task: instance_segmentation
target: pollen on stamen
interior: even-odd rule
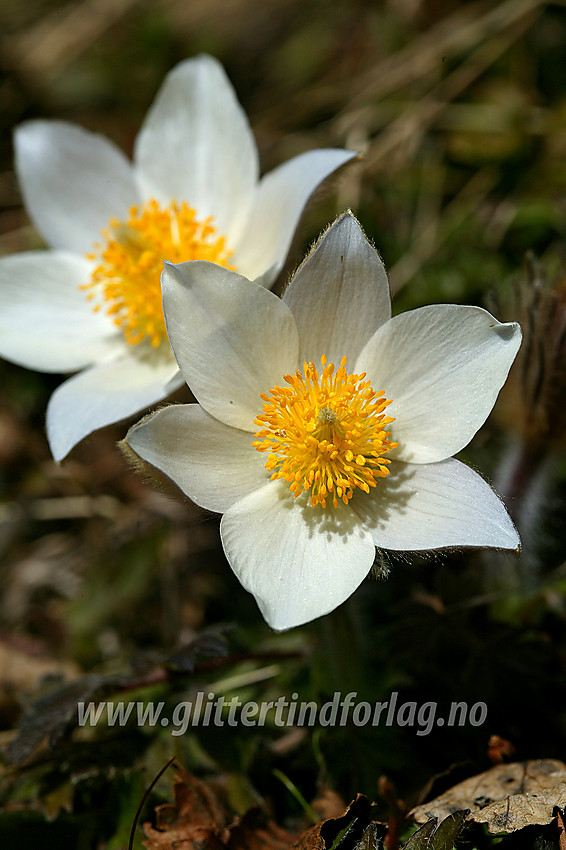
[[[289,489],[295,498],[308,491],[310,505],[326,507],[328,502],[337,508],[340,500],[347,505],[357,489],[367,493],[377,485],[377,480],[389,474],[389,459],[383,456],[398,445],[389,439],[391,432],[385,429],[395,420],[384,413],[391,401],[385,398],[384,391],[374,391],[365,374],[349,374],[346,370],[346,357],[342,358],[338,369],[322,355],[320,372],[312,362],[304,362],[303,370],[283,377],[287,387],[274,386],[268,393],[262,393],[263,412],[254,420],[259,429],[252,444],[258,452],[269,452],[265,466],[273,479],[281,479],[289,483]]]
[[[127,343],[133,346],[144,341],[157,348],[166,337],[160,280],[164,260],[176,263],[193,260],[206,260],[230,269],[231,252],[227,248],[225,237],[218,234],[210,217],[200,221],[196,216],[196,211],[187,204],[174,202],[163,209],[156,200],[150,200],[142,207],[131,207],[127,222],[111,219],[108,228],[102,232],[104,242],[96,245],[86,258],[96,263],[89,281],[81,285],[95,312],[103,308],[123,333]]]

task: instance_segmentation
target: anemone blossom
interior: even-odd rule
[[[392,317],[388,284],[381,259],[352,215],[346,213],[330,228],[297,271],[282,299],[234,272],[205,262],[167,265],[162,278],[165,317],[171,344],[180,368],[199,404],[166,406],[130,429],[125,441],[137,455],[167,475],[198,505],[223,514],[220,529],[225,555],[240,581],[255,597],[267,622],[277,630],[296,626],[331,611],[350,596],[371,569],[376,548],[413,551],[465,546],[517,549],[519,537],[500,499],[479,474],[451,456],[464,448],[489,415],[520,345],[521,331],[517,323],[502,324],[483,308],[455,305],[426,306]]]
[[[47,432],[54,459],[60,460],[91,431],[130,416],[158,402],[183,383],[167,339],[162,310],[160,280],[163,261],[211,260],[270,287],[281,268],[303,208],[316,186],[356,154],[338,149],[313,150],[294,157],[259,180],[258,154],[250,126],[221,65],[211,57],[203,56],[181,63],[167,75],[136,139],[132,164],[109,140],[65,122],[38,120],[19,126],[15,135],[16,167],[29,217],[51,249],[7,256],[0,261],[0,356],[31,369],[76,374],[61,385],[52,396],[47,410]]]

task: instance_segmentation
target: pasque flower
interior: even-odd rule
[[[132,164],[108,139],[59,121],[31,121],[20,126],[15,133],[16,167],[29,216],[52,250],[32,251],[0,260],[0,356],[27,367],[48,372],[80,372],[61,385],[52,396],[47,413],[47,432],[54,457],[61,460],[77,442],[94,430],[127,417],[162,399],[183,382],[167,341],[161,303],[160,276],[164,261],[208,260],[231,268],[270,287],[282,266],[303,207],[317,185],[356,154],[338,149],[313,150],[293,158],[259,180],[258,154],[248,121],[220,64],[211,57],[203,56],[180,63],[166,78],[136,140]]]
[[[516,323],[502,324],[482,308],[453,305],[426,306],[391,318],[388,284],[383,264],[353,216],[346,213],[328,230],[294,276],[282,299],[231,271],[203,262],[167,265],[162,278],[165,316],[171,344],[182,372],[199,403],[164,407],[132,428],[125,441],[135,453],[171,478],[190,498],[206,509],[222,513],[221,536],[227,558],[242,584],[253,593],[267,622],[277,630],[292,627],[327,613],[348,598],[372,568],[376,546],[396,550],[425,550],[461,546],[516,549],[520,541],[501,501],[481,476],[451,456],[463,448],[487,418],[519,347],[522,332]]]

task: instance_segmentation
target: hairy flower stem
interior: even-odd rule
[[[539,446],[533,447],[528,440],[517,440],[509,447],[500,464],[495,483],[521,536],[522,548],[520,559],[515,563],[515,567],[506,571],[514,576],[511,582],[509,574],[503,581],[511,589],[530,591],[535,589],[538,583],[541,564],[541,546],[543,539],[544,512],[549,503],[553,482],[552,471],[555,461],[553,451],[542,452]]]
[[[345,603],[318,621],[319,629],[319,663],[321,670],[321,688],[329,692],[340,691],[345,694],[351,691],[359,692],[363,687],[363,649],[360,617],[355,599],[351,596]]]

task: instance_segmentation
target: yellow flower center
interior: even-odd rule
[[[231,255],[226,246],[225,237],[217,235],[211,216],[199,222],[195,211],[185,203],[173,202],[164,209],[153,199],[140,208],[132,206],[127,223],[112,219],[107,230],[103,231],[105,244],[95,244],[94,249],[87,257],[97,262],[89,282],[80,287],[87,291],[87,298],[97,302],[92,308],[98,312],[106,301],[105,311],[122,330],[128,344],[136,344],[146,340],[154,347],[158,347],[166,336],[160,281],[164,260],[176,263],[194,260],[206,260],[228,268]]]
[[[389,460],[382,455],[398,445],[388,439],[391,432],[384,430],[395,419],[385,416],[384,410],[392,402],[384,398],[384,391],[375,392],[365,374],[347,374],[345,356],[338,369],[323,356],[321,360],[322,369],[320,374],[312,362],[304,363],[303,372],[283,376],[289,387],[274,386],[267,394],[262,394],[264,412],[254,420],[260,428],[252,445],[260,452],[270,452],[265,465],[273,478],[287,481],[295,498],[305,491],[310,491],[310,504],[325,507],[328,497],[337,508],[339,498],[347,505],[357,487],[367,493],[377,484],[376,479],[387,476]]]

